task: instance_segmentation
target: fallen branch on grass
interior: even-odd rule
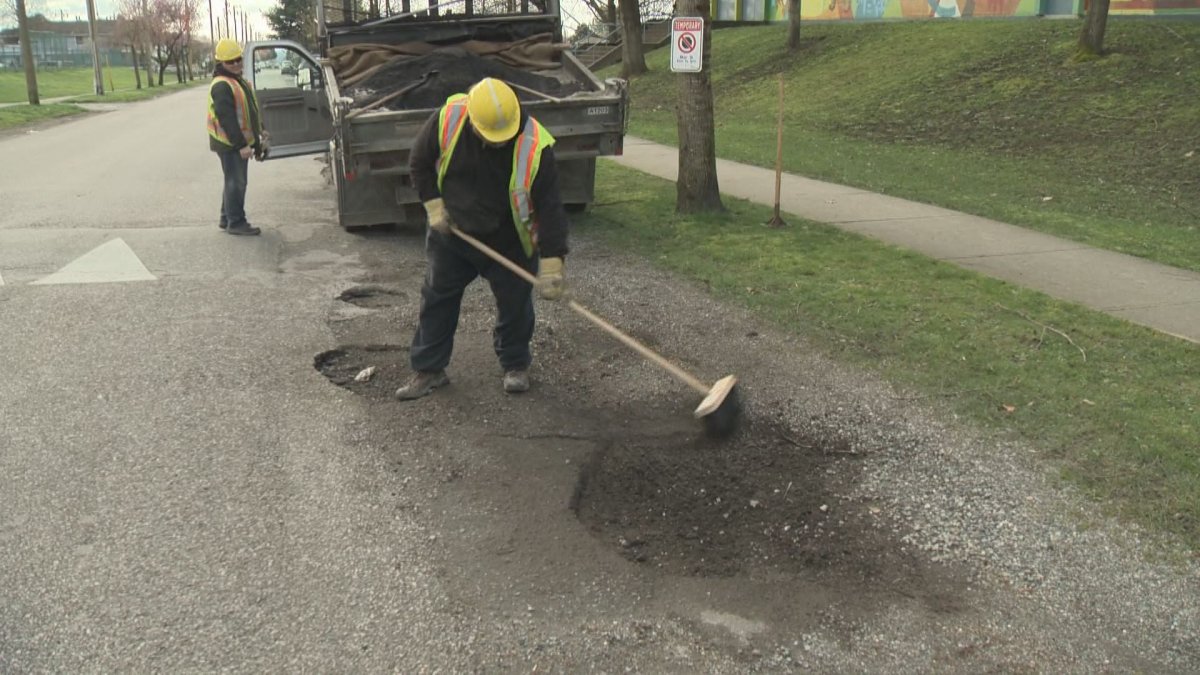
[[[1043,329],[1043,333],[1048,330],[1057,334],[1062,337],[1073,346],[1080,351],[1084,362],[1086,362],[1087,358],[1085,350],[1077,345],[1065,332],[1053,327],[1035,320],[1022,312],[1008,307],[999,303],[994,303],[1000,308],[1013,313],[1038,326]]]

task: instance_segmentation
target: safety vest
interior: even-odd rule
[[[532,257],[537,238],[537,224],[531,201],[531,190],[539,168],[543,149],[554,144],[555,138],[531,116],[522,132],[514,139],[513,166],[509,187],[510,205],[514,222],[526,256]],[[440,152],[436,165],[439,191],[442,186],[454,150],[467,120],[466,94],[457,94],[450,97],[442,108],[439,117],[438,137]]]
[[[233,144],[218,121],[215,110],[212,91],[218,82],[226,82],[229,86],[233,93],[238,124],[248,145],[253,145],[261,130],[261,118],[258,119],[257,129],[251,129],[251,116],[248,103],[258,110],[258,103],[256,97],[252,93],[248,102],[245,90],[237,79],[231,76],[215,76],[210,86],[207,120],[207,127],[209,135],[222,144],[232,148]]]

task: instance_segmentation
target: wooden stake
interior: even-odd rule
[[[779,74],[779,105],[777,125],[777,155],[775,181],[774,215],[767,224],[772,227],[781,227],[786,226],[786,222],[780,216],[782,160],[783,126],[784,100],[784,73]]]

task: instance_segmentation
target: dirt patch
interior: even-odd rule
[[[744,419],[740,431],[731,439],[717,440],[698,432],[684,433],[663,422],[671,413],[644,419],[631,412],[622,424],[600,425],[608,430],[585,436],[599,447],[581,466],[569,507],[589,533],[633,563],[670,575],[700,578],[755,577],[781,575],[853,586],[860,591],[922,599],[937,612],[957,610],[962,585],[945,570],[934,568],[906,548],[896,532],[881,524],[882,512],[876,504],[839,498],[857,478],[865,456],[840,439],[798,434],[777,423],[756,418]],[[314,367],[335,384],[375,402],[387,401],[408,375],[408,348],[391,345],[357,345],[327,351],[314,358]]]
[[[862,459],[836,440],[794,437],[774,425],[760,425],[725,443],[705,441],[681,448],[662,443],[613,444],[596,454],[581,473],[573,507],[581,521],[600,538],[611,540],[628,559],[680,575],[724,577],[767,570],[788,573],[836,568],[863,576],[877,576],[895,565],[882,563],[878,555],[898,546],[882,540],[871,521],[871,505],[843,503],[833,496],[828,480],[835,475],[841,482],[858,473],[854,464]]]
[[[396,305],[400,299],[407,297],[406,293],[400,290],[379,286],[358,286],[346,290],[338,296],[339,300],[364,308],[375,308],[392,307]]]
[[[392,345],[365,345],[361,346],[348,346],[320,353],[314,359],[314,367],[333,383],[354,392],[375,399],[386,399],[401,385],[409,372],[408,347]]]

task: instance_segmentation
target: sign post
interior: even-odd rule
[[[703,49],[704,21],[703,17],[672,17],[671,72],[695,73],[701,72],[703,60]]]

